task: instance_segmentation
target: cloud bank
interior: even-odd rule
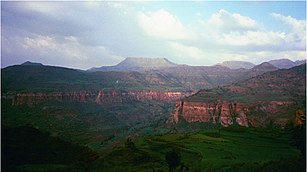
[[[129,56],[165,57],[177,63],[183,63],[191,65],[211,65],[226,60],[244,60],[258,63],[272,59],[289,58],[293,60],[306,58],[306,20],[299,19],[277,12],[263,14],[277,25],[283,26],[281,29],[272,28],[263,21],[231,10],[222,8],[204,17],[200,15],[200,11],[192,11],[195,16],[187,20],[183,18],[168,7],[160,6],[151,7],[152,2],[51,2],[2,2],[2,67],[23,62],[29,60],[47,64],[86,69],[96,66],[109,65],[114,65]]]

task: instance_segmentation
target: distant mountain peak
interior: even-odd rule
[[[43,64],[41,63],[39,63],[27,61],[23,63],[20,65],[27,66],[43,66]]]
[[[114,66],[104,66],[97,68],[93,68],[88,71],[138,71],[154,69],[158,69],[172,67],[177,65],[165,58],[157,58],[137,57],[127,57],[126,59]]]
[[[304,60],[297,60],[294,62],[298,67],[298,65],[305,64],[306,63],[306,59],[302,59]]]
[[[256,67],[251,68],[254,70],[262,70],[264,69],[269,70],[267,69],[272,70],[277,70],[278,68],[271,64],[267,62],[264,62],[260,64],[255,66]]]
[[[284,58],[280,59],[271,60],[268,62],[292,62],[294,61]]]
[[[155,58],[137,57],[127,57],[127,58],[118,64],[117,66],[121,66],[138,67],[152,67],[156,68],[163,67],[170,67],[175,65],[175,63],[170,62],[168,59],[164,58]]]
[[[296,66],[295,62],[292,61],[288,59],[274,59],[276,60],[271,60],[267,63],[269,63],[273,65],[278,68],[283,69],[288,69],[293,67]]]
[[[250,69],[254,67],[256,65],[250,62],[244,61],[225,61],[220,64],[217,65],[219,65],[227,67],[231,69],[237,69],[241,68]]]

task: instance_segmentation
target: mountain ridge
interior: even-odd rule
[[[219,65],[220,65],[228,67],[231,69],[238,69],[242,68],[249,69],[253,68],[256,65],[250,62],[244,61],[224,61],[221,63],[216,64]]]
[[[104,89],[157,89],[196,90],[207,88],[212,88],[233,83],[259,75],[269,71],[277,70],[277,68],[266,62],[266,63],[258,65],[251,69],[231,69],[227,67],[219,65],[209,66],[200,66],[178,65],[171,62],[164,58],[160,58],[158,62],[155,58],[151,63],[151,67],[157,64],[152,62],[162,63],[159,68],[151,68],[149,71],[139,66],[147,62],[148,58],[143,58],[137,59],[139,65],[135,66],[133,70],[127,70],[127,66],[131,66],[130,62],[136,62],[128,58],[128,60],[121,62],[115,71],[111,67],[106,71],[99,71],[93,72],[85,71],[63,67],[40,65],[26,65],[17,65],[11,66],[1,69],[2,73],[2,90],[5,91],[11,90],[28,91],[60,91],[60,89],[73,89],[70,91],[90,91]]]
[[[176,64],[172,62],[165,58],[154,58],[136,57],[128,57],[116,65],[112,66],[105,66],[94,68],[92,68],[86,71],[94,72],[97,71],[124,71],[122,70],[131,71],[138,71],[155,69],[159,69],[163,68],[172,67],[176,66]]]
[[[43,66],[43,64],[41,63],[39,63],[28,61],[25,62],[20,65],[27,66]]]
[[[268,61],[268,63],[269,63],[280,69],[288,69],[302,64],[306,63],[306,59],[302,60],[299,60],[293,61],[289,59],[285,59],[285,58],[283,59],[277,59]]]
[[[200,67],[204,65],[198,66],[194,66],[183,64],[177,64],[173,62],[172,62],[166,58],[159,58],[137,57],[127,57],[116,65],[110,66],[93,67],[89,69],[85,70],[76,69],[76,70],[83,71],[91,72],[104,71],[141,71],[150,70],[161,69],[179,66],[183,66]],[[232,60],[234,61],[225,61],[210,66],[221,66],[226,67],[232,69],[251,69],[256,66],[260,64],[254,64],[250,62],[246,61],[238,61]],[[265,61],[280,69],[286,69],[306,63],[306,59],[298,60],[294,61],[287,59],[274,59],[276,60]],[[41,63],[27,61],[19,65],[30,66],[45,66],[45,65]],[[62,67],[65,68],[71,68],[69,67]],[[15,66],[16,65],[11,65],[11,66]],[[74,69],[76,68],[72,68],[70,69]],[[2,68],[3,69],[7,67]],[[60,67],[62,66],[57,66]]]

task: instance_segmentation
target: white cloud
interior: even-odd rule
[[[294,48],[298,48],[302,50],[304,50],[306,46],[306,21],[304,20],[298,20],[290,16],[284,16],[280,14],[275,13],[271,13],[271,17],[272,16],[278,20],[291,27],[291,32],[287,33],[285,39],[286,42]]]
[[[188,23],[190,29],[189,32],[193,32],[193,40],[190,34],[182,34],[187,32],[179,32],[180,34],[174,32],[176,24],[169,26],[163,22],[161,22],[161,14],[171,16],[170,18],[179,23],[177,27],[179,28],[184,25],[180,20],[168,12],[163,11],[146,14],[140,13],[138,17],[144,17],[143,22],[143,28],[148,35],[166,39],[174,39],[168,45],[173,56],[180,62],[196,65],[199,64],[212,64],[216,61],[231,60],[243,60],[252,61],[256,63],[263,61],[267,61],[271,59],[282,58],[288,58],[294,60],[304,58],[306,54],[305,51],[300,51],[297,47],[301,46],[305,47],[305,43],[301,41],[294,43],[294,38],[302,37],[297,34],[305,32],[302,26],[304,22],[300,21],[298,22],[296,19],[277,15],[282,20],[293,28],[292,30],[287,32],[283,31],[275,31],[269,30],[252,18],[236,13],[231,13],[222,9],[215,13],[207,20],[201,20],[197,23]],[[190,39],[185,39],[184,45],[182,40],[173,41],[176,38],[180,38],[180,36],[167,35],[172,32],[175,35],[188,35]],[[166,30],[155,29],[159,26]],[[187,27],[181,30],[184,30],[188,28]],[[166,29],[164,28],[173,28],[171,29]],[[182,39],[188,37],[181,37]]]
[[[236,30],[234,31],[245,30],[253,30],[258,29],[259,26],[258,25],[256,21],[248,17],[244,16],[241,15],[237,13],[233,13],[233,14],[223,9],[221,9],[216,13],[212,14],[211,18],[209,20],[210,25],[212,25],[220,30],[227,31],[231,31]]]
[[[153,3],[135,2],[94,2],[4,2],[2,7],[2,44],[3,58],[6,65],[19,63],[29,60],[45,63],[49,61],[51,65],[59,65],[86,69],[93,66],[114,65],[127,56],[146,56],[150,57],[161,56],[172,59],[174,62],[195,65],[206,65],[225,60],[246,60],[253,61],[249,58],[257,59],[278,58],[302,58],[306,57],[305,49],[306,43],[306,21],[275,13],[265,16],[275,18],[272,22],[285,24],[280,30],[268,28],[275,25],[266,26],[266,20],[261,21],[251,17],[221,9],[210,15],[202,11],[187,11],[179,15],[166,8],[149,12],[145,10],[151,9]],[[8,58],[16,58],[14,61]],[[266,15],[261,13],[261,17]]]
[[[103,62],[104,58],[112,59],[113,61],[117,61],[121,58],[116,55],[106,47],[102,46],[87,46],[80,44],[77,37],[73,36],[67,36],[59,40],[49,36],[37,35],[31,38],[29,37],[23,38],[21,42],[20,41],[21,46],[19,47],[25,48],[19,52],[26,52],[27,57],[31,55],[38,56],[35,58],[42,59],[53,59],[53,64],[58,65],[63,65],[68,64],[73,65],[78,68],[87,69],[94,66],[109,65],[109,64]]]
[[[77,42],[77,38],[74,36],[67,36],[63,38],[65,39],[65,40],[73,42]]]
[[[28,37],[24,38],[24,43],[22,44],[24,48],[29,49],[33,49],[31,48],[38,49],[44,49],[44,48],[48,49],[52,49],[56,47],[55,41],[54,38],[47,36],[42,36],[40,35],[35,38],[30,38]]]
[[[306,22],[303,20],[298,20],[289,16],[287,17],[274,13],[271,14],[273,17],[283,22],[292,28],[291,30],[286,32],[284,31],[273,31],[263,27],[255,20],[245,16],[235,13],[231,13],[225,10],[221,9],[216,13],[212,14],[211,18],[207,21],[200,21],[201,25],[205,28],[205,31],[200,34],[203,39],[212,40],[212,43],[218,46],[226,46],[230,47],[234,46],[238,49],[242,51],[246,51],[265,50],[270,49],[273,51],[283,51],[288,50],[299,49],[304,50],[306,43]]]
[[[279,45],[283,43],[285,37],[285,33],[281,32],[263,31],[246,31],[242,33],[238,32],[233,32],[222,34],[221,33],[218,39],[218,40],[220,44],[224,44],[236,46],[246,46],[253,45],[262,46],[275,45]]]
[[[184,58],[188,61],[195,60],[199,60],[206,57],[204,56],[206,56],[204,52],[198,48],[193,46],[188,46],[178,43],[174,42],[170,42],[169,44],[170,48],[174,51],[172,52],[178,56],[176,57]]]
[[[305,30],[306,26],[306,21],[302,20],[298,20],[290,16],[284,16],[280,14],[275,13],[271,13],[272,16],[277,19],[282,21],[290,26],[291,26],[294,31],[300,31]]]
[[[71,60],[83,60],[88,59],[87,55],[80,49],[80,45],[75,38],[71,36],[67,37],[64,37],[65,42],[60,42],[56,40],[56,39],[49,36],[38,35],[32,38],[27,37],[23,39],[22,45],[24,48],[31,51],[44,56],[55,55],[55,57],[60,57],[64,59],[65,58]]]
[[[51,15],[53,16],[58,14],[60,12],[64,12],[60,9],[63,9],[59,3],[47,2],[48,1],[40,2],[36,2],[38,1],[32,2],[28,1],[30,2],[20,2],[20,7],[26,10],[27,10],[40,13],[42,14]]]
[[[146,14],[142,12],[137,12],[137,17],[138,23],[147,35],[159,38],[172,39],[184,39],[189,38],[189,34],[188,31],[177,17],[173,15],[167,11],[163,9],[160,9],[160,10]]]

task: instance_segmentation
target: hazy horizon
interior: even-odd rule
[[[251,1],[229,2],[200,2],[2,2],[2,34],[1,67],[19,64],[28,61],[42,63],[46,65],[60,66],[79,69],[87,69],[94,67],[116,65],[127,57],[147,57],[151,58],[158,57],[166,58],[174,63],[195,66],[208,66],[227,61],[246,61],[256,64],[270,60],[287,58],[293,61],[306,59],[306,1],[288,2],[255,2]]]

